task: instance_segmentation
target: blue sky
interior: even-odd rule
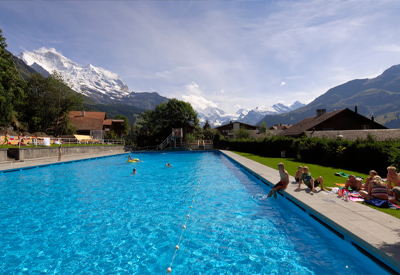
[[[143,92],[155,91],[164,96],[188,100],[198,107],[215,106],[229,112],[235,112],[239,107],[248,108],[280,102],[290,104],[297,100],[307,104],[330,88],[356,78],[372,78],[393,65],[400,64],[400,1],[335,0],[329,1],[270,1],[38,1],[0,1],[0,26],[8,44],[8,50],[16,55],[25,50],[32,51],[43,47],[54,48],[68,58],[81,65],[91,64],[117,73],[128,86],[130,91]]]

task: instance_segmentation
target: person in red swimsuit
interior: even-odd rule
[[[274,198],[277,198],[276,192],[280,191],[278,190],[282,190],[286,189],[289,182],[289,176],[288,172],[284,169],[284,165],[283,163],[279,163],[278,166],[278,168],[280,176],[280,181],[276,184],[273,187],[269,193],[267,197],[271,197],[273,194]]]

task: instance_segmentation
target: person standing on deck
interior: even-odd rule
[[[269,193],[267,197],[268,198],[272,196],[273,194],[274,198],[277,198],[276,192],[280,191],[278,190],[282,190],[286,189],[289,182],[289,176],[288,172],[284,169],[284,165],[283,163],[279,163],[278,165],[278,169],[280,176],[280,181],[276,184],[273,187]]]

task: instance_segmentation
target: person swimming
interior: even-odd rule
[[[136,169],[134,167],[133,172],[132,174],[136,174]]]
[[[168,168],[173,167],[170,163],[166,163],[168,164],[164,165]]]

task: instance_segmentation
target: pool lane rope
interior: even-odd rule
[[[190,206],[188,215],[186,216],[186,220],[184,225],[182,226],[182,230],[178,243],[175,247],[175,252],[172,259],[170,266],[167,270],[167,272],[168,274],[172,272],[172,266],[173,262],[178,250],[179,250],[179,245],[182,239],[183,234],[185,229],[186,229],[186,225],[190,216],[191,211],[193,207],[194,201],[195,203],[195,198],[197,194],[198,189],[202,179],[207,161],[208,155],[208,153],[207,153],[202,172],[199,180],[198,183],[195,194],[194,195],[192,201],[192,205]]]

